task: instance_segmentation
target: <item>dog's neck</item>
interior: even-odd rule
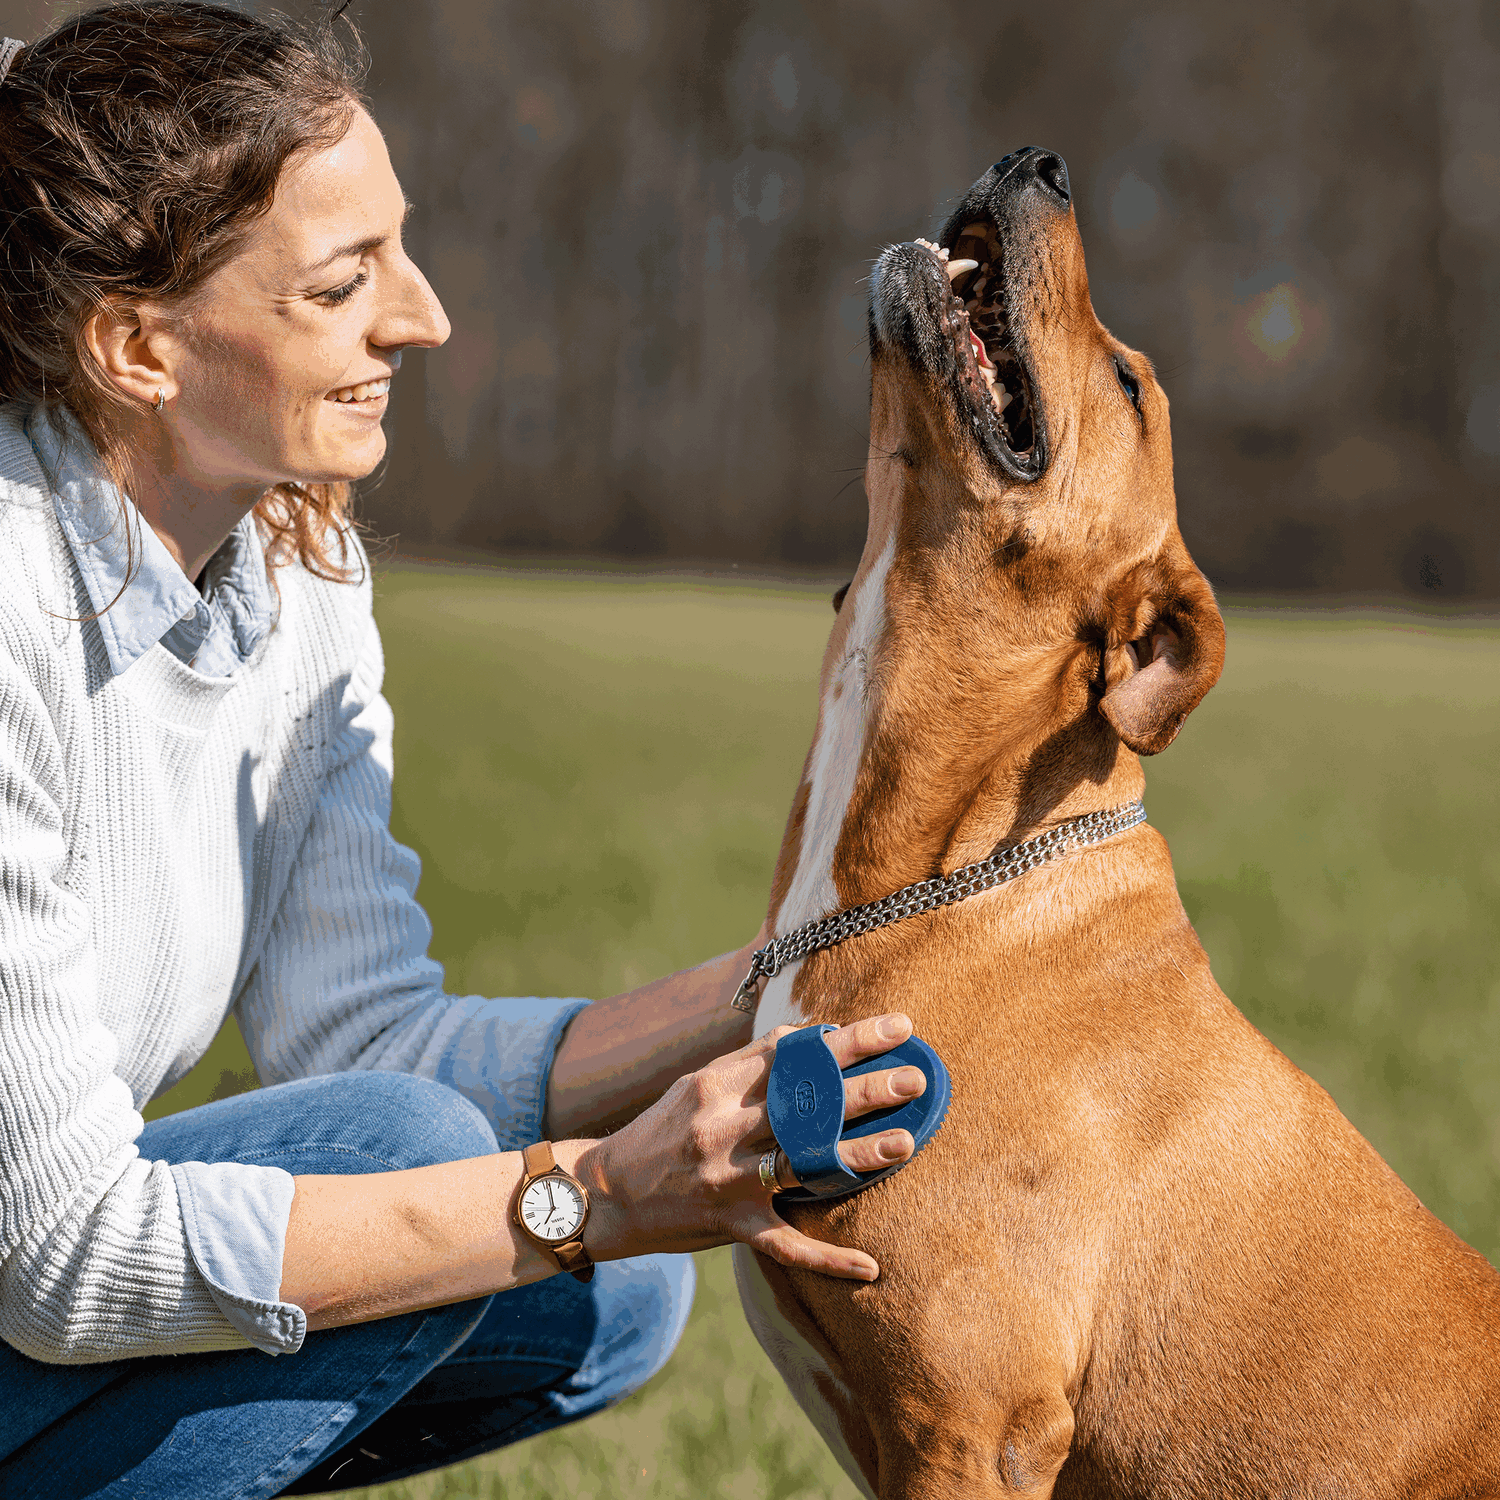
[[[1045,607],[1007,596],[994,566],[976,573],[959,554],[935,558],[903,549],[899,525],[879,525],[875,514],[865,557],[843,604],[825,656],[818,726],[781,853],[772,899],[777,932],[969,863],[1059,820],[1126,802],[1142,793],[1141,767],[1097,711],[1094,687],[1099,655],[1046,618]]]

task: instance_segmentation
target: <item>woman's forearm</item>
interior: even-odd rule
[[[519,1152],[507,1152],[416,1169],[343,1176],[298,1176],[286,1237],[280,1298],[303,1308],[310,1329],[338,1326],[484,1296],[556,1274],[557,1260],[519,1233],[509,1213],[525,1169]],[[597,1201],[586,1241],[603,1258],[617,1254],[613,1204]],[[558,1164],[578,1175],[592,1175],[582,1161],[590,1142],[564,1142],[555,1147]]]
[[[755,944],[590,1006],[575,1017],[557,1051],[548,1086],[544,1133],[552,1139],[583,1135],[600,1136],[619,1128],[654,1103],[676,1079],[748,1043],[753,1020],[728,1004],[748,968]]]

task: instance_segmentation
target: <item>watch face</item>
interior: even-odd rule
[[[527,1186],[520,1198],[520,1215],[523,1222],[533,1235],[548,1242],[561,1243],[576,1234],[584,1220],[585,1204],[581,1190],[569,1179],[543,1175]]]

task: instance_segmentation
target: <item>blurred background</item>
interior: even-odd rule
[[[367,519],[409,552],[450,548],[820,568],[848,567],[862,546],[866,417],[865,276],[883,244],[930,232],[989,162],[1024,142],[1049,145],[1068,159],[1100,318],[1155,361],[1172,402],[1182,524],[1195,556],[1221,589],[1460,602],[1500,598],[1500,9],[1481,0],[1271,1],[1251,7],[1205,6],[1192,0],[1054,0],[1044,7],[935,0],[713,0],[354,0],[371,55],[370,94],[416,212],[408,236],[455,325],[446,349],[408,362],[393,394],[390,465],[365,502]],[[60,8],[48,0],[0,0],[0,11],[34,27]]]
[[[815,719],[830,584],[844,580],[864,540],[865,276],[883,244],[932,231],[987,164],[1021,143],[1046,144],[1068,159],[1100,318],[1155,361],[1172,402],[1181,517],[1193,554],[1231,599],[1227,672],[1169,753],[1148,763],[1148,805],[1219,983],[1259,1028],[1316,1078],[1426,1204],[1486,1256],[1500,1257],[1500,965],[1497,954],[1500,664],[1500,590],[1500,9],[1469,0],[1378,6],[1269,0],[1255,8],[1054,0],[1044,7],[652,0],[357,0],[375,109],[416,212],[407,233],[455,325],[446,349],[409,358],[392,392],[390,460],[364,514],[397,544],[375,579],[397,733],[393,831],[423,857],[422,899],[453,992],[608,995],[746,941],[761,918],[781,831]],[[856,1500],[742,1322],[723,1250],[700,1255],[701,1289],[681,1350],[644,1392],[590,1422],[366,1496],[366,1500]],[[150,1118],[257,1085],[232,1018],[197,1069],[146,1108]],[[68,9],[47,0],[0,0],[0,30],[28,37]]]
[[[1233,591],[1351,593],[1449,601],[1500,596],[1500,9],[1477,0],[1381,5],[1276,0],[1251,8],[1065,0],[1042,7],[906,1],[583,0],[522,4],[507,0],[366,0],[356,8],[372,53],[371,92],[400,176],[418,205],[410,238],[455,324],[451,343],[401,382],[389,473],[366,503],[373,524],[418,545],[847,567],[861,550],[867,397],[864,327],[868,266],[884,244],[933,230],[989,162],[1024,142],[1052,146],[1069,161],[1099,317],[1156,361],[1172,403],[1181,510],[1189,545],[1216,585]]]

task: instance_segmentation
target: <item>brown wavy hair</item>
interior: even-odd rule
[[[292,157],[336,144],[362,104],[363,49],[351,24],[257,19],[198,0],[128,0],[83,13],[22,50],[0,88],[0,400],[67,408],[87,432],[112,478],[129,494],[131,465],[123,435],[127,416],[140,410],[109,383],[87,347],[84,329],[93,315],[119,299],[139,299],[186,312],[196,291],[240,249],[255,222],[270,208],[281,173]],[[272,566],[295,558],[318,577],[349,579],[350,485],[283,483],[268,490],[255,507]]]

